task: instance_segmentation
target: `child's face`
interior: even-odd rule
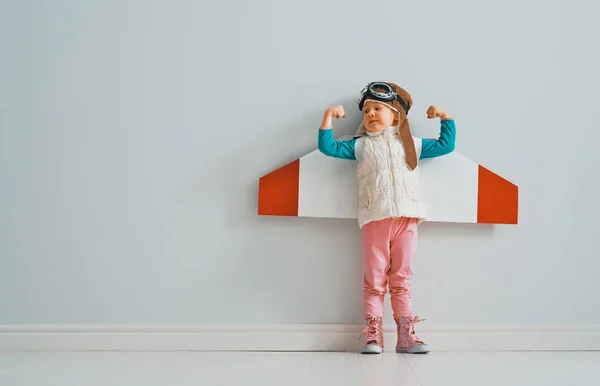
[[[373,101],[367,101],[363,108],[363,124],[368,132],[381,132],[386,128],[393,125],[394,121],[396,118],[396,113],[386,105]]]

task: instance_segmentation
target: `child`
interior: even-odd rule
[[[398,337],[396,347],[398,353],[429,353],[427,345],[416,336],[413,325],[421,320],[413,316],[410,292],[411,266],[417,243],[417,226],[427,217],[426,208],[421,198],[418,159],[436,157],[452,153],[455,141],[455,121],[441,108],[431,105],[427,111],[428,119],[441,118],[441,132],[438,140],[412,137],[407,114],[412,105],[411,95],[394,83],[372,82],[363,89],[358,104],[363,114],[362,122],[354,138],[344,141],[334,141],[332,131],[332,118],[345,118],[343,106],[334,106],[326,110],[319,132],[318,141],[320,151],[327,156],[345,159],[357,160],[358,194],[359,202],[358,219],[362,234],[364,269],[364,304],[367,326],[361,335],[368,335],[360,353],[378,354],[383,352],[384,346],[382,324],[384,296],[388,285]]]

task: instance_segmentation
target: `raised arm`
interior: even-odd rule
[[[345,116],[344,111],[342,106],[333,106],[325,111],[322,123],[319,129],[318,142],[318,149],[324,154],[336,158],[355,160],[355,144],[356,140],[354,138],[346,141],[337,141],[333,139],[332,118],[344,118]]]
[[[454,119],[448,115],[448,113],[442,109],[432,106],[431,106],[427,113],[430,119],[437,117],[441,119],[441,125],[440,134],[438,139],[430,139],[422,138],[422,147],[420,159],[432,158],[446,155],[454,151],[455,146],[456,128]]]

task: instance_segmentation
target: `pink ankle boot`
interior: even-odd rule
[[[379,354],[383,353],[384,343],[382,327],[382,317],[373,317],[368,320],[368,325],[362,332],[360,336],[367,335],[365,345],[361,349],[361,354]]]
[[[419,339],[414,330],[414,325],[422,320],[417,317],[400,317],[395,319],[397,327],[398,339],[396,347],[396,353],[409,353],[413,354],[422,353],[429,353],[429,348],[425,343]]]

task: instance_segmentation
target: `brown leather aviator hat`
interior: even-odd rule
[[[412,99],[410,95],[407,91],[395,84],[390,82],[370,82],[362,91],[358,103],[360,112],[362,111],[366,100],[373,100],[385,104],[399,114],[399,133],[404,146],[406,163],[412,171],[417,167],[417,162],[416,151],[407,115],[412,105]],[[362,123],[356,135],[361,135],[365,134],[365,129]]]

